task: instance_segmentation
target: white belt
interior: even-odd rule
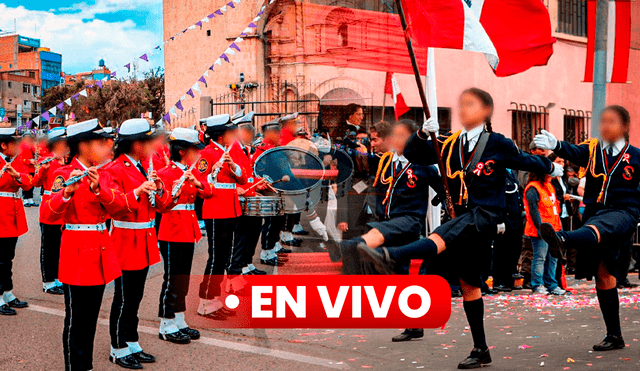
[[[105,223],[100,223],[98,224],[65,224],[65,230],[82,231],[105,231],[107,228]]]
[[[43,193],[45,195],[50,195],[53,193],[50,191],[45,190]]]
[[[173,209],[172,207],[172,211],[191,211],[195,210],[195,205],[193,204],[178,204],[180,205],[176,205]]]
[[[112,222],[114,227],[124,229],[142,230],[152,228],[156,227],[155,226],[155,220],[152,220],[148,222],[130,222],[113,220]]]
[[[214,188],[219,189],[236,189],[236,183],[215,183]]]
[[[16,198],[20,198],[19,194],[16,192],[0,192],[0,197]]]

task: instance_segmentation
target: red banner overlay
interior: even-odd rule
[[[389,276],[329,276],[307,275],[283,276],[249,276],[226,277],[222,284],[223,293],[220,299],[228,309],[236,311],[222,319],[213,319],[201,316],[191,310],[187,311],[191,325],[206,328],[415,328],[438,328],[447,323],[451,313],[450,287],[444,279],[438,276],[395,275]],[[196,307],[199,300],[197,287],[203,276],[191,276],[191,287],[188,300],[190,309]]]

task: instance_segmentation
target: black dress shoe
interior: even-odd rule
[[[272,266],[281,266],[284,264],[277,258],[273,258],[269,259],[262,259],[260,260],[261,264]]]
[[[638,284],[631,283],[628,279],[626,279],[619,282],[618,281],[617,287],[620,288],[633,288],[638,287]]]
[[[288,254],[294,252],[291,249],[281,248],[276,251],[276,254]]]
[[[260,270],[256,268],[252,270],[251,270],[246,273],[242,274],[245,275],[266,275],[267,273],[266,271]]]
[[[459,298],[463,296],[461,290],[451,290],[451,297],[454,298]]]
[[[602,342],[598,344],[593,346],[593,351],[606,351],[618,349],[624,349],[626,345],[622,337],[622,336],[611,335],[607,335]]]
[[[357,246],[358,251],[360,256],[362,260],[366,262],[373,263],[379,272],[385,274],[392,274],[395,266],[395,261],[389,257],[389,253],[387,249],[383,247],[379,249],[373,249],[369,247],[364,243],[360,242]]]
[[[26,308],[28,307],[28,303],[23,301],[21,301],[17,298],[15,298],[15,299],[7,303],[10,307],[15,308]]]
[[[3,304],[5,305],[0,306],[0,315],[17,315],[17,312],[7,304]]]
[[[301,241],[296,239],[291,239],[293,240],[283,241],[285,240],[281,241],[281,243],[282,245],[298,247],[302,246],[301,245]]]
[[[392,338],[392,342],[402,342],[417,338],[422,338],[424,335],[424,329],[419,329],[415,328],[413,329],[406,329],[400,334]]]
[[[48,294],[57,295],[63,295],[64,293],[63,289],[59,286],[55,286],[47,289],[43,289],[44,292]]]
[[[116,358],[112,356],[109,357],[110,362],[111,362],[121,367],[128,369],[142,369],[143,367],[141,363],[131,354],[124,357]]]
[[[309,232],[305,230],[303,230],[296,232],[291,232],[293,233],[291,234],[304,236],[309,235]]]
[[[189,344],[191,340],[190,337],[181,331],[177,331],[177,332],[166,334],[159,333],[159,339],[167,341],[172,343],[181,344]]]
[[[539,232],[541,237],[548,243],[549,247],[549,252],[552,257],[557,259],[561,259],[563,254],[562,255],[563,247],[563,243],[552,225],[548,223],[541,223]]]
[[[140,363],[152,363],[156,362],[156,360],[154,356],[149,354],[142,351],[130,354]]]
[[[510,287],[503,285],[499,285],[495,287],[496,290],[500,292],[512,292],[513,289]]]
[[[200,338],[200,336],[201,336],[199,331],[188,327],[180,329],[180,333],[181,332],[186,335],[192,340],[196,340]]]
[[[472,353],[466,359],[459,363],[458,369],[470,369],[481,368],[484,364],[488,364],[492,362],[490,354],[489,349],[483,350],[475,348],[470,352]]]

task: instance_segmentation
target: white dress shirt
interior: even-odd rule
[[[602,141],[602,147],[605,151],[605,153],[608,153],[608,148],[611,147],[613,152],[612,154],[613,156],[617,156],[624,148],[626,144],[626,140],[624,139],[620,139],[614,143],[610,143],[605,141]]]
[[[485,127],[484,124],[479,126],[468,131],[465,129],[463,129],[460,135],[462,139],[461,145],[464,146],[465,142],[465,137],[469,142],[468,148],[469,152],[473,151],[479,139],[479,138]]]

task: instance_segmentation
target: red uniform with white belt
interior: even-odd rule
[[[23,204],[19,197],[18,192],[21,189],[25,191],[32,189],[32,178],[28,173],[26,168],[22,163],[13,161],[11,165],[20,175],[19,182],[5,171],[0,178],[0,238],[16,238],[26,233],[28,228]],[[4,168],[7,162],[4,155],[0,155],[0,169]]]

